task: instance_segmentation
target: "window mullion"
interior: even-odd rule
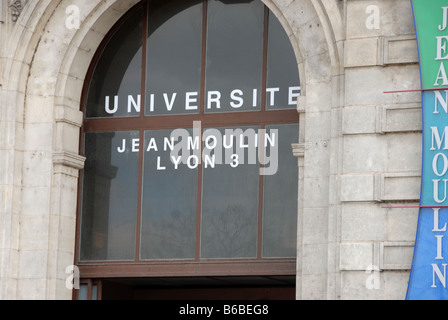
[[[208,10],[207,1],[209,0],[203,0],[203,12],[202,35],[202,45],[201,68],[201,73],[200,96],[200,119],[205,113],[205,77],[207,45],[207,18]],[[203,182],[202,161],[200,161],[198,168],[197,195],[197,210],[196,233],[196,249],[195,256],[196,260],[200,260],[201,231],[202,198],[202,184]],[[202,136],[203,132],[201,127],[200,137],[199,141],[200,149],[198,154],[201,158],[202,152]]]
[[[138,173],[138,186],[137,205],[137,209],[135,249],[135,262],[140,262],[141,217],[142,217],[143,182],[144,180],[143,178],[144,170],[143,172],[144,154],[144,129],[139,129],[139,139],[140,143],[139,148]],[[143,6],[142,41],[142,59],[141,82],[141,100],[140,119],[143,119],[145,115],[145,103],[146,81],[146,64],[147,56],[146,52],[147,46],[146,39],[147,41],[148,17],[148,6],[146,0]]]

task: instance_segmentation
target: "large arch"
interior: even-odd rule
[[[72,294],[66,287],[66,267],[73,263],[75,236],[78,171],[83,167],[84,158],[78,154],[79,129],[82,125],[82,115],[79,109],[82,89],[86,73],[95,52],[107,32],[122,15],[139,0],[88,1],[79,7],[81,20],[80,29],[66,28],[66,8],[77,3],[72,0],[41,0],[28,2],[11,32],[11,46],[5,64],[4,73],[6,97],[11,122],[7,129],[14,138],[14,152],[8,160],[9,169],[19,172],[10,183],[18,190],[11,195],[11,212],[17,212],[17,219],[11,217],[8,227],[21,231],[10,237],[9,244],[3,242],[3,249],[8,246],[11,258],[18,261],[19,269],[16,273],[12,268],[2,272],[12,281],[1,287],[0,296],[13,298],[70,299]],[[341,64],[342,40],[341,8],[337,0],[263,0],[287,30],[296,53],[301,79],[303,96],[299,99],[298,110],[301,114],[300,127],[300,140],[293,148],[300,165],[297,285],[297,298],[323,299],[336,297],[336,269],[338,197],[328,187],[339,171],[338,157],[339,143],[342,68]],[[40,265],[28,272],[25,265],[31,261]],[[39,199],[31,204],[31,199]]]

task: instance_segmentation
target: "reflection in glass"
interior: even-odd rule
[[[262,1],[251,1],[228,4],[215,0],[210,0],[208,7],[207,53],[206,68],[205,110],[207,113],[222,112],[251,111],[260,109],[260,103],[262,79],[263,27],[264,7]]]
[[[270,90],[266,97],[266,105],[268,110],[293,109],[297,108],[297,97],[300,93],[300,83],[295,54],[287,34],[277,18],[270,11],[269,16],[268,58],[267,71],[267,88]]]
[[[256,257],[257,249],[257,239],[259,167],[257,163],[250,165],[248,149],[240,149],[240,134],[232,135],[224,129],[214,129],[219,142],[219,134],[226,137],[226,142],[211,151],[210,155],[222,153],[222,163],[215,166],[204,167],[203,174],[202,212],[201,229],[201,258],[243,258]],[[243,155],[238,160],[238,166],[232,167],[236,164],[234,154]],[[253,141],[245,139],[243,144],[253,145]],[[210,140],[208,144],[210,148],[216,144]],[[229,156],[225,158],[226,150]],[[224,145],[229,146],[228,150]]]
[[[217,162],[212,165],[201,157],[202,167],[195,165],[193,160],[182,164],[172,151],[171,130],[145,130],[145,141],[141,142],[137,131],[127,132],[85,133],[86,165],[83,174],[83,180],[80,261],[135,260],[136,241],[140,241],[140,259],[148,260],[257,258],[257,239],[262,238],[262,258],[295,257],[297,210],[297,163],[291,152],[291,143],[298,142],[298,124],[283,125],[270,125],[266,129],[279,129],[278,170],[275,175],[260,176],[258,153],[258,146],[241,148],[240,132],[232,130],[258,130],[258,127],[204,129],[203,147]],[[142,45],[143,30],[142,11],[137,9],[114,33],[99,58],[89,85],[86,109],[86,118],[139,116],[140,107],[145,107],[145,116],[162,115],[198,114],[203,99],[206,113],[232,112],[261,110],[263,53],[264,7],[262,1],[250,0],[235,1],[208,0],[206,38],[203,39],[203,28],[204,2],[200,0],[152,0],[148,2],[147,23],[146,87],[142,94]],[[268,110],[295,109],[300,83],[294,51],[287,35],[278,20],[269,13],[266,105]],[[136,236],[137,220],[137,198],[142,190],[140,240]],[[139,155],[140,142],[143,152],[143,185],[138,189]],[[215,148],[206,149],[214,134],[221,143]],[[258,234],[258,213],[263,213],[262,235]],[[205,73],[204,97],[200,96],[201,89],[201,70]],[[242,144],[251,146],[250,135],[246,135]],[[145,106],[140,106],[141,94],[146,95]],[[166,128],[169,121],[179,119],[174,117],[157,128]],[[202,56],[203,40],[206,45],[206,57]],[[143,121],[140,130],[157,129],[146,127]],[[196,246],[200,246],[200,256],[196,257]],[[203,57],[206,69],[200,70]],[[196,236],[200,237],[200,244],[196,244]],[[200,221],[200,231],[195,225]],[[187,149],[192,155],[196,150]],[[260,191],[260,179],[264,180]],[[202,181],[197,180],[202,172]],[[200,186],[202,194],[197,194]],[[258,199],[262,191],[263,199]]]
[[[86,118],[103,117],[115,117],[134,116],[139,115],[141,87],[142,47],[142,13],[140,9],[133,13],[113,35],[106,45],[102,53],[94,70],[88,92],[86,110]]]
[[[78,300],[86,301],[88,298],[88,285],[86,284],[81,284],[78,293]]]
[[[278,172],[274,175],[264,175],[263,206],[263,258],[296,257],[297,218],[298,172],[297,160],[292,154],[291,144],[298,142],[298,124],[267,126],[265,130],[278,129],[279,140],[278,157]]]
[[[137,205],[138,167],[138,142],[139,136],[138,132],[113,132],[109,133],[85,133],[85,153],[87,158],[83,174],[83,187],[80,256],[80,260],[129,260],[134,258]]]
[[[147,92],[145,115],[151,115],[199,113],[201,69],[202,34],[202,1],[169,1],[149,2],[147,66]]]
[[[144,178],[143,191],[142,225],[141,230],[141,259],[183,259],[195,257],[197,200],[197,162],[191,159],[188,166],[178,158],[187,155],[176,151],[175,146],[187,141],[171,139],[172,130],[154,130],[145,132]],[[185,137],[192,135],[190,131],[185,130]],[[192,149],[190,155],[194,154]]]

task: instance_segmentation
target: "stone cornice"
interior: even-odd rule
[[[83,156],[68,152],[60,151],[62,152],[54,152],[53,157],[53,163],[56,164],[61,165],[72,168],[78,170],[79,170],[83,169],[85,160],[87,160]]]

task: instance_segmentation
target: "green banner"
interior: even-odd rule
[[[413,0],[413,5],[415,24],[419,47],[422,89],[439,89],[443,87],[448,87],[448,79],[447,75],[448,67],[448,26],[447,22],[448,4],[448,0]]]

